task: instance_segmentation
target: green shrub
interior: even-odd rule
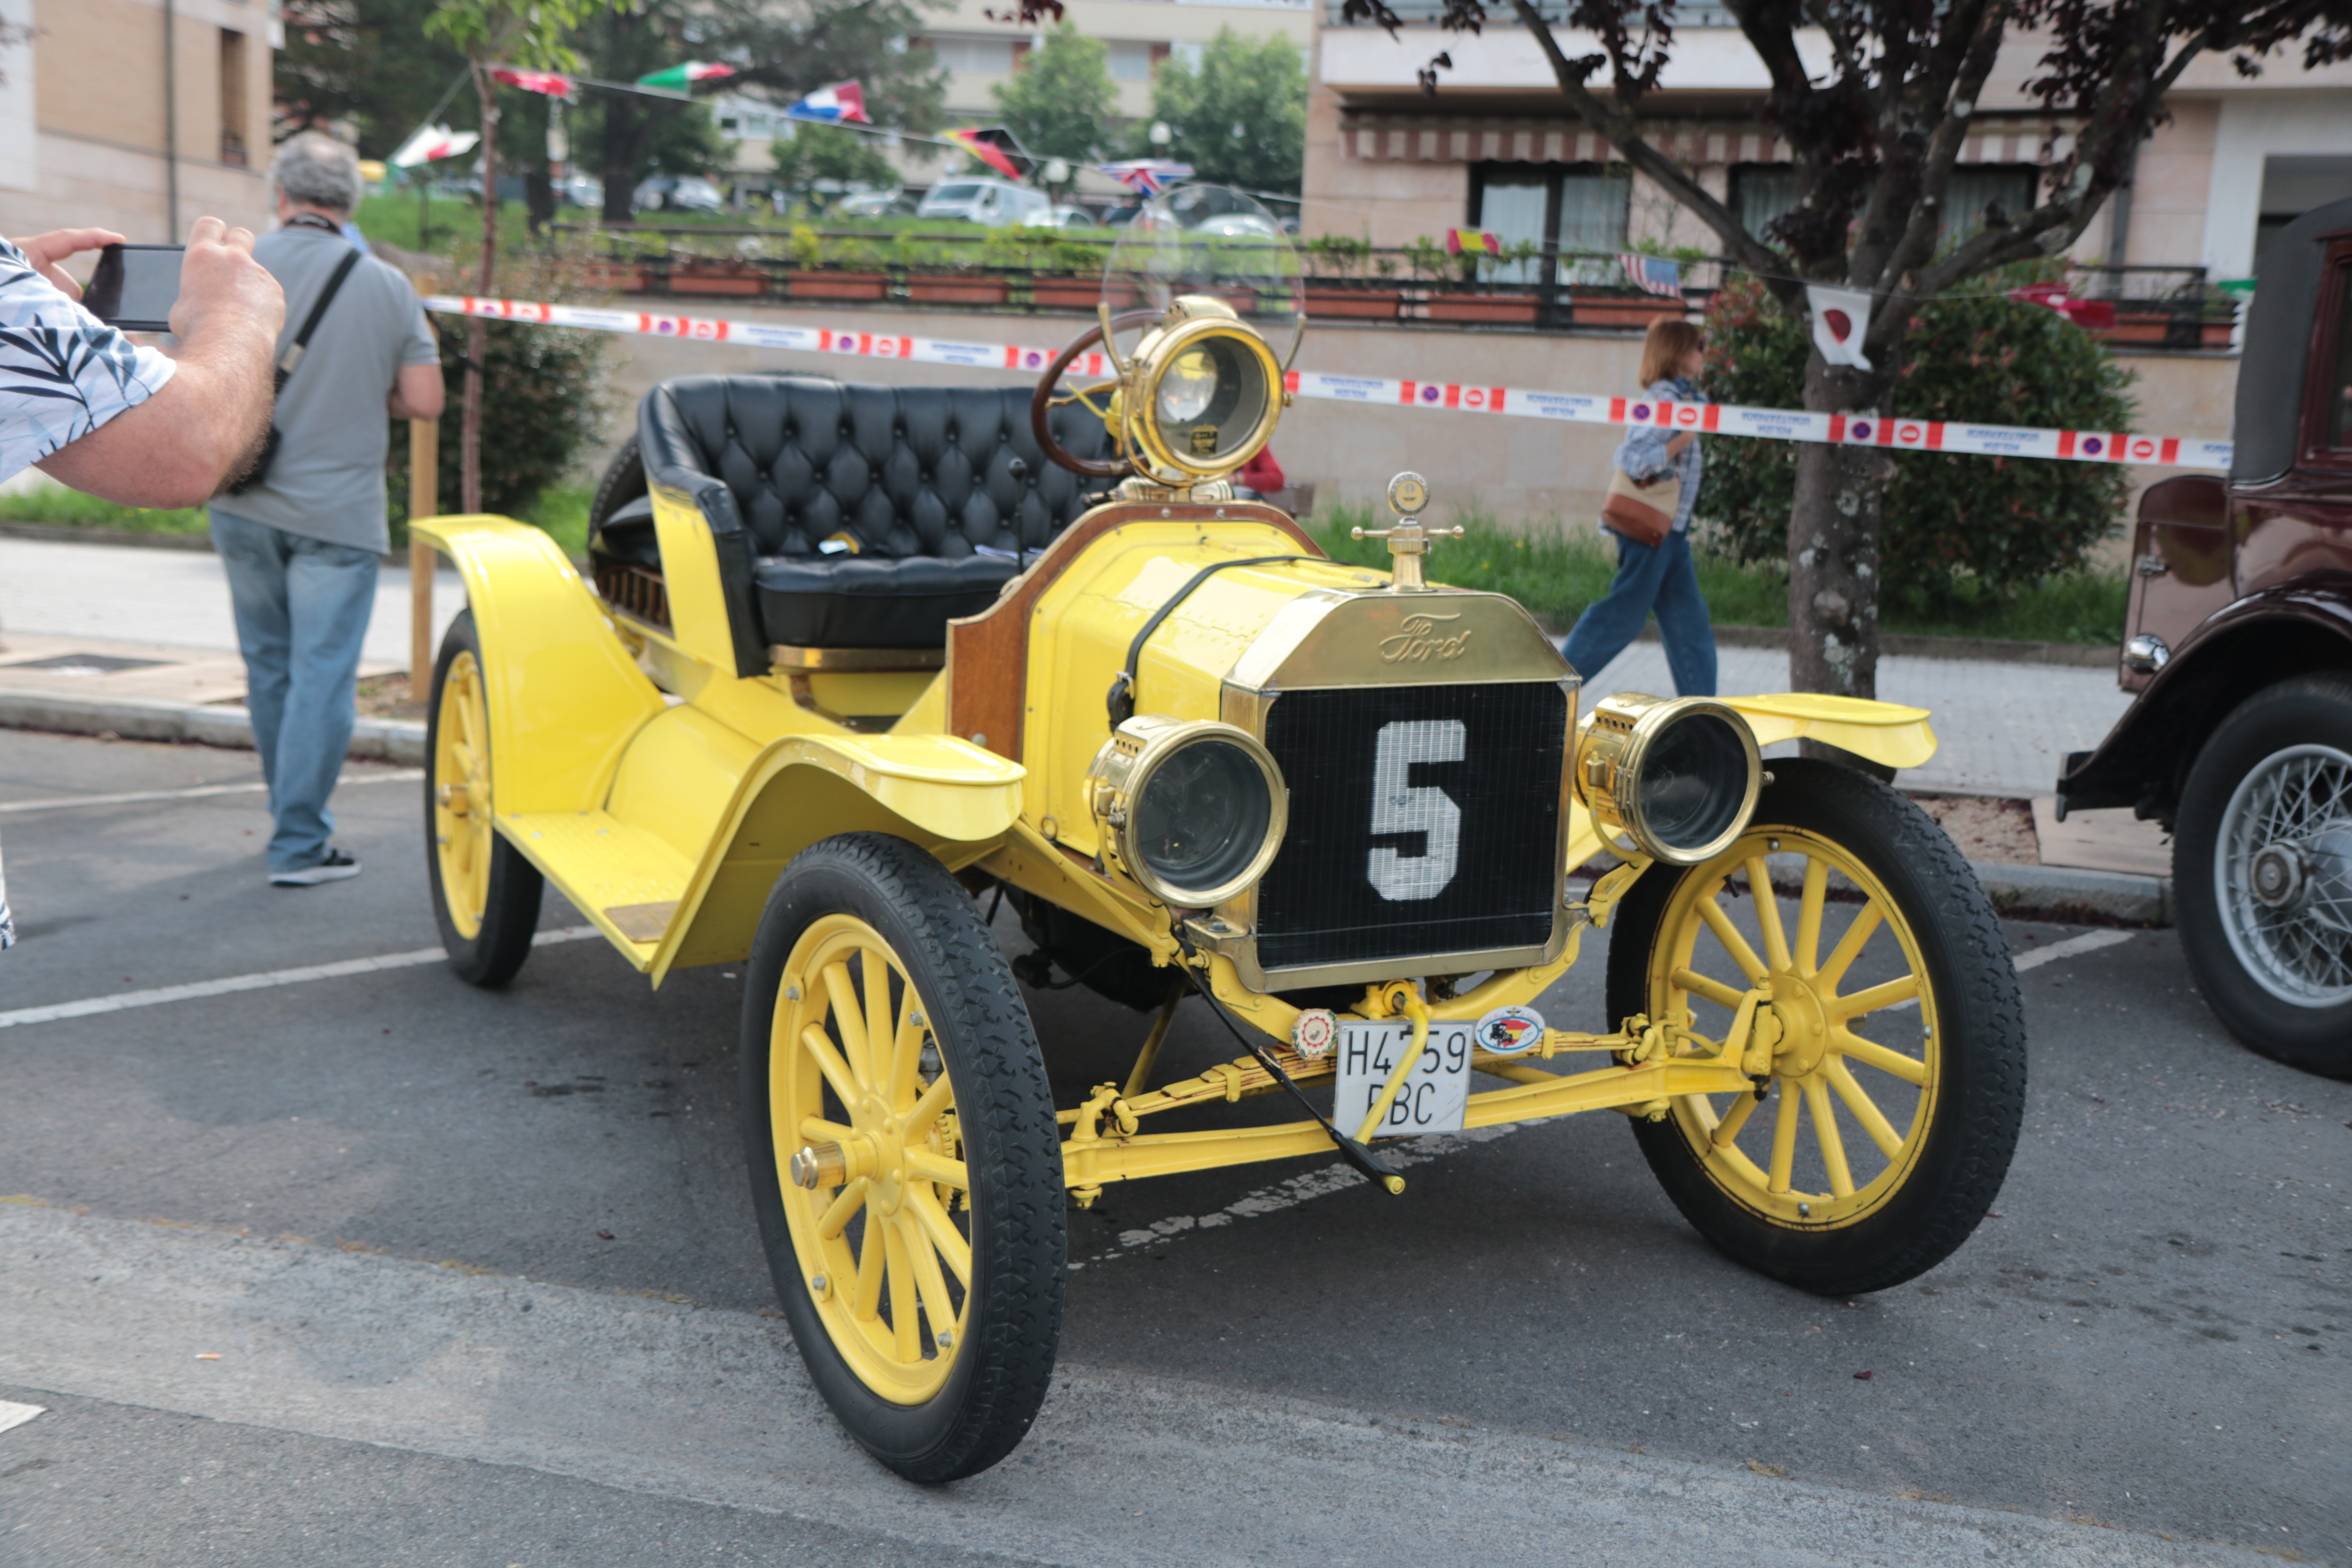
[[[1896,471],[1884,496],[1881,567],[1889,610],[1942,614],[1979,605],[2083,567],[2089,550],[2116,529],[2129,488],[2126,472],[2115,465],[1902,450],[1891,455]],[[1895,416],[1958,422],[2102,430],[2129,429],[2136,411],[2126,392],[2133,377],[2115,363],[2103,342],[2043,308],[2008,301],[1997,291],[2032,279],[2023,273],[1989,279],[1990,296],[1950,297],[1925,305],[1912,324],[1891,411]],[[1716,401],[1781,408],[1801,408],[1809,329],[1774,306],[1760,284],[1740,278],[1720,290],[1708,316],[1706,390]],[[1709,440],[1698,514],[1720,525],[1728,552],[1749,562],[1784,560],[1799,447],[1791,442],[1735,438]]]
[[[483,510],[520,517],[551,487],[570,477],[598,433],[607,374],[607,340],[599,334],[519,322],[490,321],[487,324],[486,371],[481,437]],[[440,426],[437,479],[440,510],[453,514],[460,510],[460,426],[464,374],[458,361],[468,333],[463,319],[438,321],[448,396]],[[388,462],[390,510],[395,522],[405,523],[408,498],[408,437],[404,426],[395,426]]]

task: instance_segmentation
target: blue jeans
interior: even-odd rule
[[[1634,639],[1654,609],[1677,696],[1713,696],[1717,693],[1717,659],[1711,626],[1696,578],[1686,531],[1672,531],[1660,545],[1649,548],[1610,530],[1618,548],[1618,566],[1608,594],[1583,611],[1564,647],[1565,657],[1580,676],[1596,676]]]
[[[240,647],[247,669],[248,705],[275,824],[267,849],[272,875],[308,868],[324,859],[334,823],[327,805],[342,767],[354,725],[356,671],[373,605],[379,562],[375,552],[289,532],[215,510],[211,513],[211,536],[228,579]]]

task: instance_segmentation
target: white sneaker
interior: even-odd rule
[[[323,859],[310,867],[291,871],[272,874],[268,879],[274,887],[305,887],[353,878],[360,874],[362,866],[356,858],[339,848],[330,847]]]

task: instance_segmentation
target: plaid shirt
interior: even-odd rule
[[[1685,531],[1691,519],[1703,472],[1702,441],[1695,437],[1678,458],[1669,458],[1665,448],[1676,431],[1655,426],[1632,426],[1614,454],[1614,467],[1634,480],[1649,484],[1674,471],[1678,473],[1682,486],[1679,508],[1672,529],[1676,531]],[[1663,380],[1648,387],[1646,395],[1654,400],[1698,403],[1708,401],[1694,383],[1679,380]]]
[[[41,276],[15,246],[0,239],[0,481],[4,481],[147,399],[169,382],[176,367],[168,357],[100,321]]]

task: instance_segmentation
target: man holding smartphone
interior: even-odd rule
[[[356,669],[374,599],[379,558],[388,546],[384,470],[391,419],[437,419],[445,399],[439,352],[411,284],[392,266],[356,252],[341,231],[361,199],[362,182],[352,150],[310,132],[281,144],[269,169],[281,226],[257,244],[254,256],[283,286],[289,306],[275,363],[284,377],[258,474],[211,503],[211,537],[226,570],[248,684],[248,704],[276,826],[268,847],[268,879],[277,887],[306,887],[357,876],[360,862],[332,842],[329,803],[353,731]]]

